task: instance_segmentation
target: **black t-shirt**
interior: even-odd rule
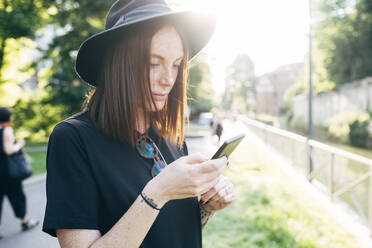
[[[54,129],[49,140],[47,159],[47,203],[43,231],[56,237],[56,229],[97,229],[103,236],[124,215],[139,195],[148,181],[152,179],[151,172],[153,160],[142,158],[130,144],[119,144],[108,139],[97,129],[89,118],[88,112],[82,112],[58,124]],[[196,197],[178,200],[173,200],[164,205],[140,247],[201,247],[201,225],[199,204]],[[185,144],[183,150],[177,148],[158,136],[154,129],[150,128],[149,135],[157,145],[168,164],[183,155],[187,155],[187,149]]]

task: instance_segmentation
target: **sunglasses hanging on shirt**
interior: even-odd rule
[[[143,157],[149,159],[153,159],[154,163],[152,167],[151,172],[152,177],[154,177],[158,175],[167,165],[166,161],[161,153],[159,148],[157,147],[155,143],[150,137],[146,137],[146,139],[142,134],[138,139],[137,141],[136,148],[139,154]]]

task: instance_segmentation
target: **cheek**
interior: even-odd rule
[[[160,79],[160,72],[159,74],[158,70],[150,70],[150,79],[151,89],[155,88],[153,87],[155,86],[159,83]]]
[[[179,71],[178,67],[177,69],[174,69],[173,72],[173,83],[176,81]]]

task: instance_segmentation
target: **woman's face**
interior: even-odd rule
[[[167,98],[176,80],[181,63],[184,56],[183,45],[181,38],[173,26],[165,26],[155,33],[151,41],[150,56],[150,78],[151,90],[156,106],[159,111],[164,107]],[[154,107],[152,107],[153,111]]]

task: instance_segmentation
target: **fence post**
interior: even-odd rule
[[[370,167],[369,185],[368,198],[368,215],[369,225],[370,235],[372,238],[372,167]]]
[[[291,142],[291,159],[293,168],[297,167],[296,166],[296,162],[295,149],[295,143],[292,139]],[[289,138],[288,140],[290,140]]]
[[[295,143],[292,139],[291,152],[291,159],[293,168],[295,168],[296,164],[295,157],[296,159],[295,154]],[[288,140],[290,140],[289,138]]]
[[[333,153],[331,153],[331,162],[328,168],[329,168],[328,175],[328,181],[329,195],[332,202],[334,199],[333,192],[334,194],[334,170],[335,154]]]
[[[307,158],[308,163],[306,175],[309,180],[310,183],[313,180],[310,177],[311,174],[313,169],[313,149],[311,145],[309,143],[310,140],[308,138],[306,141],[307,149],[308,160]]]

